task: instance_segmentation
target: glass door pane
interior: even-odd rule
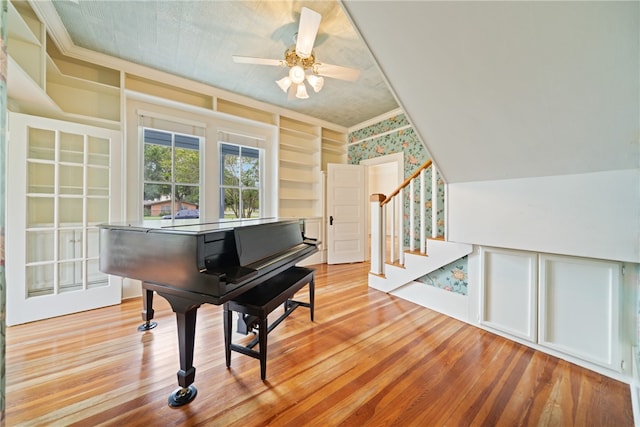
[[[110,177],[108,169],[103,167],[87,167],[87,196],[109,196],[109,179]]]
[[[58,202],[59,208],[59,225],[68,227],[83,226],[83,200],[79,197],[74,198],[66,197],[60,197]]]
[[[28,128],[28,158],[33,159],[39,159],[53,161],[55,160],[55,133],[54,131],[35,128]]]
[[[82,164],[84,161],[84,139],[83,135],[73,134],[62,132],[59,133],[60,142],[60,146],[59,161],[62,162],[77,163]]]
[[[27,266],[26,270],[27,297],[32,297],[44,295],[52,295],[54,292],[54,264],[46,264],[42,265],[35,265]]]
[[[88,147],[87,149],[88,153],[88,157],[87,161],[88,165],[109,166],[110,146],[110,142],[108,139],[95,137],[93,136],[88,136]]]
[[[83,167],[80,165],[65,165],[61,164],[59,167],[59,194],[74,195],[83,195]]]
[[[27,167],[28,167],[27,178],[27,193],[48,194],[54,194],[54,187],[55,167],[53,163],[44,163],[28,162]]]
[[[54,223],[54,197],[27,197],[27,228],[44,227],[52,227]]]
[[[37,263],[49,261],[49,262],[54,260],[55,234],[53,230],[49,230],[45,231],[28,231],[26,234],[26,245],[27,249],[26,254],[26,263]]]

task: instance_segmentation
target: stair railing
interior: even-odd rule
[[[431,168],[431,225],[431,237],[438,238],[438,172],[430,159],[423,164],[409,177],[388,196],[381,194],[374,194],[370,196],[371,212],[371,273],[384,276],[384,266],[385,262],[400,266],[404,265],[404,254],[405,250],[404,235],[404,204],[403,191],[409,185],[409,243],[408,250],[416,253],[415,244],[415,183],[418,179],[419,191],[419,253],[426,254],[426,220],[426,202],[427,198],[426,189],[426,171]],[[387,240],[386,219],[389,215],[391,218],[389,232],[389,257],[387,260]]]

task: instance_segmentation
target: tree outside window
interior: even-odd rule
[[[182,209],[197,210],[200,206],[200,138],[192,136],[150,129],[144,129],[143,133],[144,137],[144,219],[162,218],[164,216],[170,217]]]
[[[260,150],[254,148],[224,143],[220,143],[220,150],[221,171],[220,212],[220,218],[260,218],[260,201],[261,197],[260,186]]]

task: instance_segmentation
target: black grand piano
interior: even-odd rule
[[[176,314],[179,340],[180,368],[177,374],[179,386],[169,397],[169,405],[180,406],[192,401],[198,390],[194,387],[195,370],[193,363],[195,328],[197,309],[204,303],[220,305],[263,283],[274,276],[284,274],[296,264],[317,251],[317,240],[304,237],[304,220],[268,218],[245,220],[226,220],[215,222],[196,220],[147,221],[137,224],[108,224],[100,226],[100,270],[106,273],[141,280],[143,289],[143,319],[145,323],[138,329],[145,330],[154,328],[152,303],[154,292],[166,299]]]

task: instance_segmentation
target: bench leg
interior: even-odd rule
[[[268,333],[267,318],[266,314],[260,318],[259,323],[259,330],[258,334],[259,342],[260,367],[261,371],[261,379],[264,381],[266,378],[266,371],[267,349],[267,339]]]
[[[311,280],[309,283],[309,295],[310,307],[309,305],[310,313],[310,318],[313,323],[314,319],[314,292],[315,294],[314,285],[314,277],[312,276]]]

